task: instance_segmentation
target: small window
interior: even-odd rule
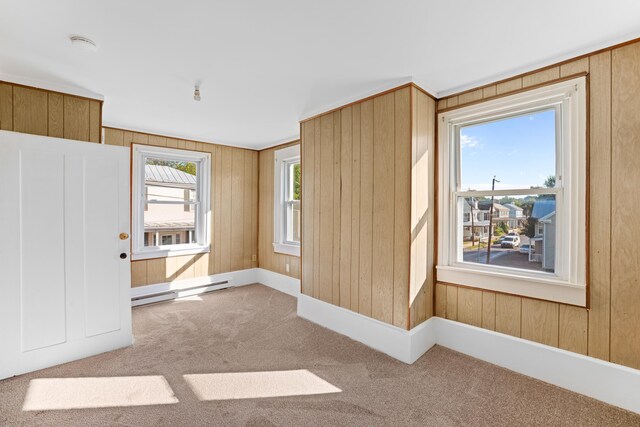
[[[296,256],[300,256],[301,216],[301,175],[300,152],[299,145],[284,148],[275,152],[274,187],[274,251]]]
[[[132,197],[133,249],[132,259],[141,259],[209,252],[209,229],[210,203],[209,198],[210,176],[210,155],[206,153],[138,145],[134,145],[133,154],[133,193]]]
[[[438,117],[442,124],[439,135],[441,175],[440,213],[443,223],[440,232],[437,277],[439,281],[494,290],[514,294],[578,305],[586,304],[586,183],[586,121],[585,78],[579,78],[511,96],[443,113]]]

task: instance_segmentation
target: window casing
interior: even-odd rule
[[[296,256],[300,256],[301,210],[300,200],[301,196],[300,175],[300,150],[299,145],[295,145],[275,151],[274,162],[274,239],[273,247],[275,252]]]
[[[206,153],[133,144],[132,206],[132,259],[137,260],[210,252],[210,189],[211,175],[210,154]],[[195,171],[195,176],[191,173],[187,184],[178,178],[186,176],[182,171],[169,170],[169,174],[163,174],[166,182],[150,181],[145,171],[150,164],[191,165]],[[153,225],[144,219],[156,215]],[[172,182],[171,176],[178,176],[177,182]]]
[[[439,151],[440,185],[439,215],[442,220],[439,228],[437,277],[439,281],[582,306],[586,304],[586,80],[581,77],[510,96],[465,107],[440,114],[438,139]],[[555,116],[555,185],[548,187],[523,188],[511,187],[489,190],[472,190],[461,185],[461,129],[466,127],[553,109]],[[553,244],[555,259],[547,260],[540,254],[529,253],[529,262],[548,263],[540,271],[492,264],[486,261],[470,262],[464,252],[464,234],[468,229],[485,231],[489,229],[462,223],[468,216],[495,226],[504,218],[508,222],[508,212],[493,212],[493,221],[489,221],[489,211],[474,211],[464,205],[485,198],[492,198],[497,199],[504,197],[530,197],[538,199],[555,199],[555,210],[551,215],[539,220],[534,228],[539,234],[546,223],[548,227],[547,239],[538,243],[531,239],[531,244],[541,251]],[[535,173],[535,159],[526,159],[531,163],[532,173]],[[489,243],[492,236],[487,236]]]

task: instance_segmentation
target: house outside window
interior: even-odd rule
[[[581,77],[513,95],[445,112],[439,115],[440,193],[439,207],[442,224],[439,230],[439,249],[437,275],[439,281],[582,306],[586,304],[586,149],[586,111],[585,78]]]
[[[301,216],[301,174],[300,151],[299,145],[294,145],[275,151],[274,162],[274,241],[273,245],[275,252],[296,256],[300,256]]]
[[[132,260],[202,253],[210,251],[210,184],[211,180],[210,167],[210,154],[190,151],[140,145],[133,145],[132,219]]]

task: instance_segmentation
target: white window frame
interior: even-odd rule
[[[273,247],[275,252],[300,257],[300,242],[287,241],[286,237],[287,209],[287,202],[286,197],[288,193],[292,191],[293,182],[289,178],[288,168],[291,164],[300,163],[300,145],[293,145],[275,151],[274,156],[274,238]]]
[[[438,135],[440,182],[439,216],[441,220],[438,236],[438,254],[437,281],[582,306],[586,305],[586,170],[586,78],[580,77],[509,96],[441,113],[438,117],[439,130]],[[463,211],[455,205],[459,196],[508,196],[532,194],[532,190],[527,188],[490,191],[462,191],[459,182],[459,136],[461,127],[476,123],[538,111],[551,106],[556,109],[557,142],[556,147],[556,188],[535,190],[535,194],[554,194],[556,198],[556,267],[553,273],[472,263],[462,261],[461,224],[456,215]]]
[[[210,252],[210,223],[211,219],[210,198],[211,168],[211,157],[209,153],[135,144],[132,149],[133,153],[132,168],[132,259],[136,260],[186,255]],[[158,246],[144,246],[144,215],[146,200],[145,189],[145,166],[147,158],[153,158],[196,163],[196,194],[194,219],[196,243],[189,243],[169,245],[162,245],[160,241]],[[184,201],[167,202],[166,203],[184,204]]]

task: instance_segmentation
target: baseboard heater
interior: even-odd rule
[[[131,306],[137,306],[144,305],[189,296],[201,294],[230,287],[231,285],[228,280],[223,281],[200,285],[151,293],[134,297],[131,298]]]

